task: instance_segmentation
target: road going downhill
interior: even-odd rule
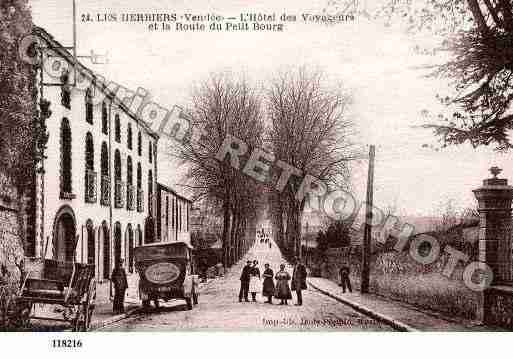
[[[265,303],[261,293],[257,293],[257,302],[239,302],[238,297],[240,282],[239,277],[243,266],[246,260],[257,259],[262,273],[265,262],[269,263],[274,272],[278,271],[280,263],[286,263],[277,247],[273,241],[270,249],[268,245],[257,242],[240,262],[232,267],[224,277],[212,281],[202,289],[199,299],[199,305],[194,307],[192,311],[187,311],[183,301],[172,301],[165,303],[158,309],[153,309],[148,312],[138,314],[107,327],[101,329],[102,331],[195,330],[320,330],[370,331],[381,330],[393,330],[387,326],[363,315],[313,289],[305,290],[303,296],[303,306],[294,306],[295,300],[295,292],[292,299],[287,306],[277,304],[275,299],[273,305]],[[292,275],[292,267],[287,265],[287,271]]]

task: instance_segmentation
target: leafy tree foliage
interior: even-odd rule
[[[319,231],[317,236],[318,250],[323,251],[329,248],[336,248],[348,246],[350,245],[349,226],[347,221],[338,220],[330,223],[329,227],[324,231]]]
[[[403,25],[410,33],[427,34],[440,40],[438,47],[427,50],[423,46],[417,45],[417,49],[433,54],[448,53],[449,59],[435,69],[432,75],[448,79],[453,86],[454,94],[447,96],[439,96],[440,101],[448,107],[448,114],[439,115],[423,127],[433,130],[442,142],[442,147],[468,142],[475,147],[482,145],[493,145],[498,150],[509,150],[512,146],[508,133],[513,127],[513,112],[510,107],[513,99],[512,83],[513,57],[513,3],[509,0],[383,0],[378,2],[380,6],[373,7],[371,17],[376,20],[384,21],[386,25],[396,24]],[[344,0],[334,1],[334,7],[342,5]]]
[[[16,200],[20,225],[17,229],[19,239],[34,238],[34,228],[32,218],[35,214],[35,172],[40,170],[48,137],[45,122],[51,115],[49,102],[43,99],[39,99],[36,84],[36,80],[39,69],[30,64],[25,63],[20,57],[18,47],[21,39],[32,31],[32,21],[28,0],[2,0],[0,4],[0,173],[4,178],[8,178],[9,190],[15,193],[12,199]],[[33,246],[28,248],[28,242],[24,242],[23,246],[29,255],[33,255]],[[25,216],[29,216],[28,227],[23,226]],[[21,243],[9,242],[9,245],[22,247]]]
[[[45,121],[50,115],[50,103],[42,99],[37,107],[36,70],[33,66],[22,61],[18,53],[18,44],[22,37],[30,33],[32,28],[32,22],[30,10],[27,0],[5,0],[0,3],[0,54],[0,166],[7,175],[12,178],[19,192],[23,193],[33,180],[34,169],[40,164],[44,156],[44,151],[47,140]]]
[[[443,45],[443,50],[448,50],[452,57],[448,62],[438,67],[434,74],[448,79],[453,83],[456,96],[441,98],[442,102],[449,106],[456,105],[458,109],[449,116],[444,116],[442,124],[431,124],[424,126],[432,129],[443,141],[444,145],[470,142],[474,147],[492,144],[499,150],[506,150],[512,147],[508,133],[513,127],[513,115],[510,110],[511,102],[513,98],[512,84],[513,56],[513,20],[512,5],[509,1],[477,0],[455,1],[460,7],[465,3],[468,17],[472,20],[470,26],[462,28],[460,22],[456,31],[448,36]]]

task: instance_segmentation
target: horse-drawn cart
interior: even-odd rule
[[[65,322],[70,323],[73,331],[88,331],[95,305],[96,291],[96,285],[94,277],[95,270],[93,265],[37,258],[25,258],[25,273],[17,300],[18,314],[22,322],[27,325],[31,319],[39,319]],[[58,306],[63,318],[52,316],[43,317],[34,315],[34,304],[42,304]]]

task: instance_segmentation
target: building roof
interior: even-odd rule
[[[166,242],[159,242],[144,244],[141,246],[138,247],[150,247],[169,246],[185,246],[189,248],[189,249],[193,249],[193,248],[190,242],[185,240],[176,240],[178,241]]]
[[[170,187],[161,183],[157,182],[157,186],[160,188],[164,189],[167,192],[169,192],[186,201],[192,203],[193,201],[185,196],[178,193],[177,191]]]
[[[34,34],[48,43],[53,51],[58,54],[76,69],[89,78],[96,87],[101,91],[121,109],[128,115],[145,129],[148,133],[151,136],[158,140],[159,138],[158,133],[153,130],[141,119],[126,106],[116,95],[116,94],[107,88],[106,83],[103,83],[104,86],[100,86],[102,82],[95,73],[84,65],[77,59],[49,33],[44,28],[35,26],[33,28]]]

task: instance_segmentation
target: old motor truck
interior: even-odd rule
[[[139,297],[141,298],[143,307],[148,307],[152,300],[157,307],[159,298],[167,301],[171,299],[185,299],[188,311],[192,309],[194,305],[198,303],[198,277],[192,253],[192,248],[185,242],[170,242],[145,245],[134,248],[135,267],[139,275]]]

